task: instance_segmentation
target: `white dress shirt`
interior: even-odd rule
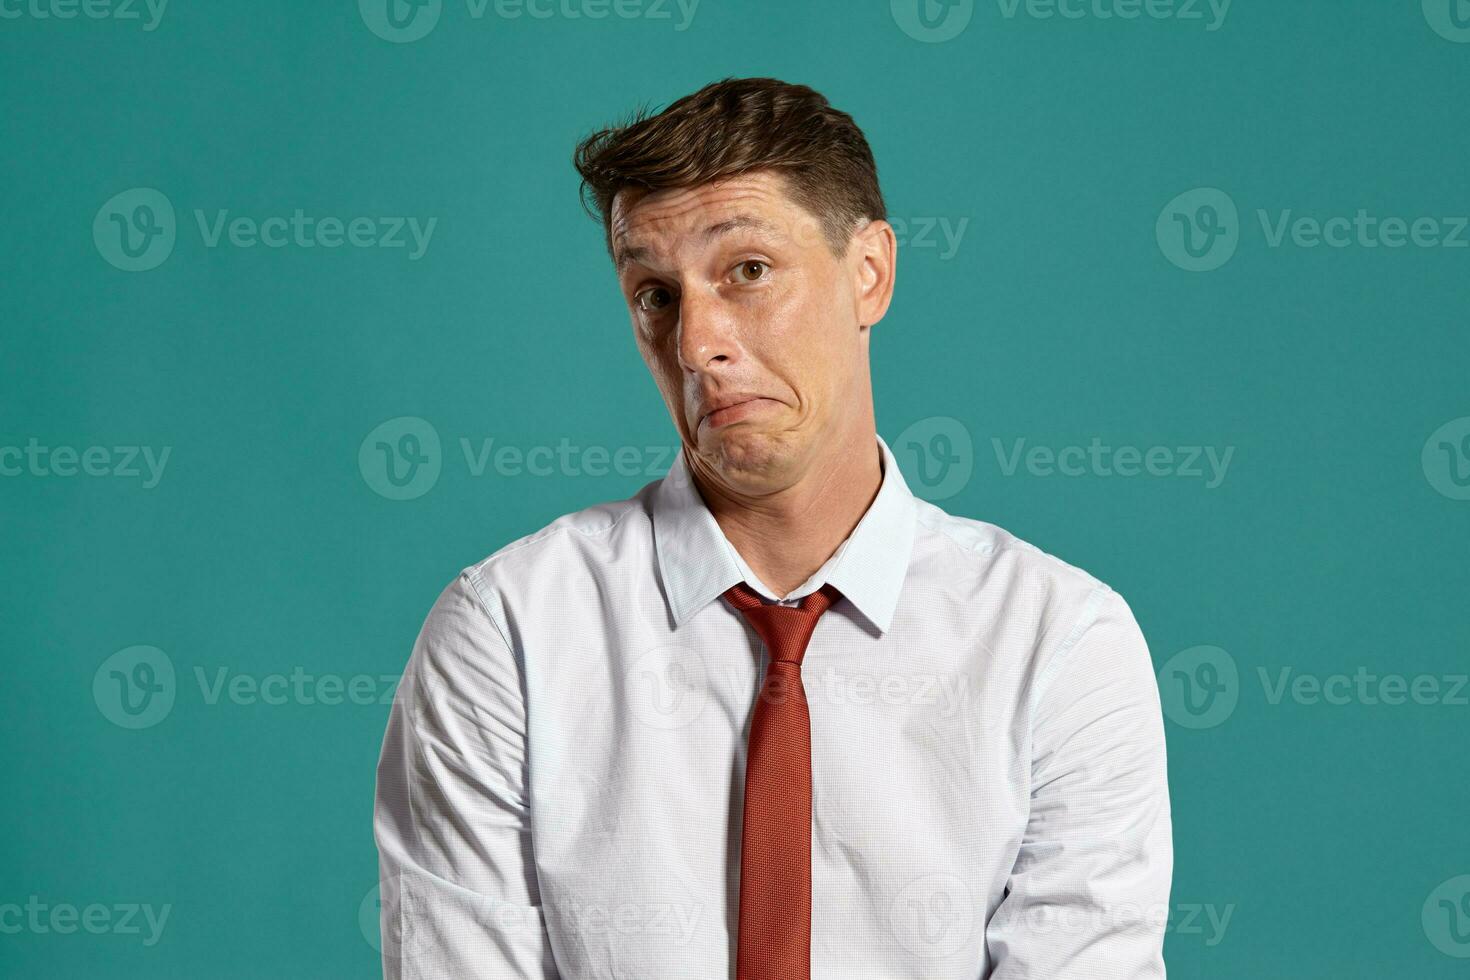
[[[627,499],[568,514],[467,569],[439,595],[418,637],[393,706],[378,769],[375,833],[380,855],[384,969],[390,979],[729,980],[735,959],[745,755],[749,722],[766,664],[760,639],[720,594],[739,580],[777,601],[734,550],[698,494],[681,453],[668,474]],[[912,495],[881,437],[882,488],[848,539],[786,602],[832,583],[843,596],[819,619],[801,668],[810,711],[813,785],[811,975],[813,979],[1038,980],[1160,978],[1173,858],[1164,735],[1150,654],[1128,605],[1106,585],[992,525],[952,515]]]

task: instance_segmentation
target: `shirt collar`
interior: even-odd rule
[[[652,510],[657,561],[675,628],[732,586],[744,580],[769,597],[776,598],[753,575],[723,533],[694,484],[681,450],[655,493]],[[788,598],[797,598],[829,582],[882,633],[891,623],[909,563],[915,531],[916,510],[913,497],[886,442],[877,435],[884,471],[879,492],[853,531],[826,563]]]

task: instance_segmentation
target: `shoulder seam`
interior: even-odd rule
[[[1035,558],[1063,574],[1074,576],[1094,588],[1110,588],[1090,573],[995,525],[986,525],[998,533],[999,543],[979,541],[968,544],[945,528],[937,521],[927,521],[920,516],[919,523],[940,536],[962,551],[987,557],[994,557],[1008,553]],[[958,520],[967,520],[940,510],[945,516]]]
[[[941,525],[941,522],[928,520],[923,516],[924,512],[921,508],[916,510],[916,519],[918,524],[942,536],[948,541],[962,550],[987,556],[995,553],[996,549],[993,543],[977,542],[966,544]],[[947,517],[954,517],[946,512],[941,511]]]
[[[462,571],[461,575],[469,584],[475,599],[484,614],[489,621],[507,650],[515,657],[515,648],[510,642],[504,629],[498,619],[492,611],[481,587],[477,565]]]
[[[1038,703],[1046,688],[1080,638],[1097,620],[1103,602],[1113,590],[1105,584],[1098,582],[1088,595],[1070,633],[1059,645],[1037,679],[1029,699],[1029,715],[1033,725]]]
[[[587,537],[604,533],[617,527],[633,513],[638,512],[640,508],[636,505],[630,505],[621,515],[601,526],[589,529],[579,528],[569,523],[559,527],[548,526],[523,538],[507,544],[469,567],[478,573],[482,569],[496,560],[552,538],[562,533],[574,532]],[[615,503],[623,503],[631,501],[632,497]],[[551,524],[556,524],[559,518]]]

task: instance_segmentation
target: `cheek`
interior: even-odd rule
[[[773,293],[766,308],[760,312],[765,328],[759,332],[763,340],[762,349],[768,363],[785,364],[800,368],[806,373],[836,356],[841,361],[842,352],[836,348],[842,341],[839,298],[832,295],[829,283],[803,282],[796,288]]]
[[[679,365],[676,353],[670,350],[659,353],[655,375],[657,385],[671,415],[681,420],[685,418],[691,399],[691,382],[697,395],[697,382],[689,378]]]
[[[637,349],[649,373],[659,390],[667,399],[672,385],[676,390],[679,382],[679,373],[676,360],[672,358],[670,352],[659,345],[650,342],[642,336],[637,336]]]

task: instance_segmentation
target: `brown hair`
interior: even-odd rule
[[[771,169],[784,176],[790,197],[820,221],[822,232],[834,254],[843,255],[858,222],[887,218],[874,160],[863,133],[848,114],[832,108],[825,97],[807,86],[763,78],[725,78],[681,98],[654,116],[641,109],[622,125],[601,129],[579,142],[572,159],[583,180],[579,191],[585,210],[602,221],[609,251],[612,200],[621,189],[634,188],[648,191],[695,186],[756,170]]]

